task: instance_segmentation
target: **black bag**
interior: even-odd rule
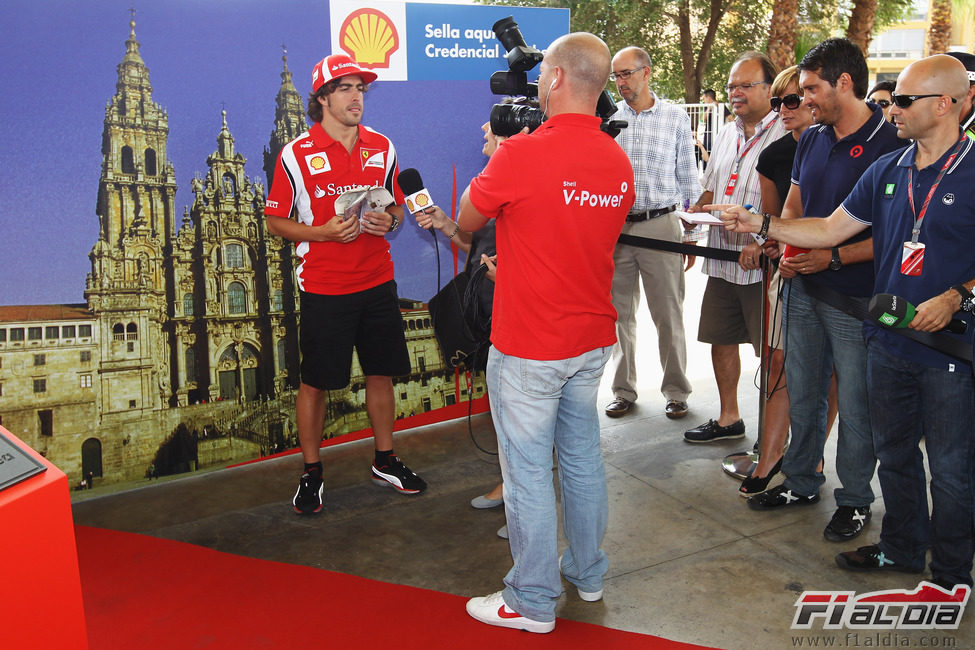
[[[472,270],[465,269],[448,282],[430,301],[428,305],[435,334],[445,363],[454,368],[463,366],[469,370],[482,370],[486,368],[487,352],[490,345],[491,309],[493,299],[494,283],[486,277],[486,267],[482,264]]]

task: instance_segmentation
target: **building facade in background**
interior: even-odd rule
[[[930,13],[928,0],[917,0],[912,14],[906,21],[892,25],[882,32],[876,35],[871,42],[867,59],[871,86],[876,82],[888,80],[895,81],[902,70],[910,64],[929,55],[939,52],[926,52],[926,36],[930,21]],[[975,24],[969,16],[957,9],[953,12],[949,50],[973,53],[975,46]]]

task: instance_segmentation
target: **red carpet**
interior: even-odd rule
[[[334,649],[377,647],[377,639],[388,636],[395,640],[380,645],[400,650],[450,648],[464,649],[555,648],[685,649],[701,647],[559,618],[554,633],[542,635],[490,627],[472,620],[464,610],[465,598],[439,592],[386,583],[313,568],[241,557],[185,543],[102,529],[78,526],[76,532],[90,650],[160,650],[209,648],[243,650],[271,648],[293,649],[308,647]]]

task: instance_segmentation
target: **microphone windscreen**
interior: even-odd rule
[[[902,297],[886,293],[873,295],[867,307],[871,317],[883,325],[896,328],[904,328],[912,321],[915,315],[915,307]]]
[[[400,171],[397,178],[398,185],[405,195],[412,195],[424,189],[424,185],[419,172],[414,168],[409,168]]]

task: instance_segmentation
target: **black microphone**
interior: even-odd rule
[[[882,325],[893,328],[906,328],[916,315],[916,308],[902,297],[886,293],[873,295],[869,303],[868,308],[870,316]],[[967,329],[967,321],[954,318],[941,330],[957,334],[964,334]]]
[[[429,191],[425,188],[419,172],[414,168],[409,168],[400,171],[397,178],[397,182],[405,197],[406,206],[411,214],[415,214],[424,210],[435,206]]]

